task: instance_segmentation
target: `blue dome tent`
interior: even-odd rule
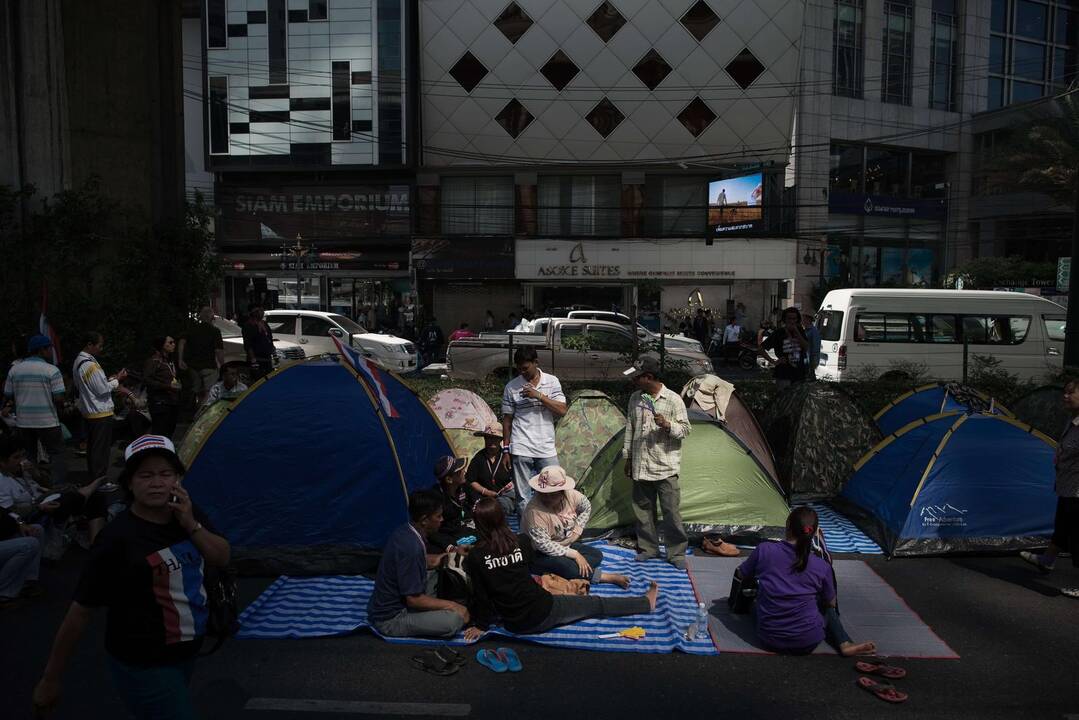
[[[1011,416],[1013,414],[993,399],[973,388],[957,383],[932,383],[914,389],[900,395],[883,408],[873,417],[883,436],[895,433],[910,423],[928,416],[948,412],[989,412]]]
[[[1055,443],[1042,433],[1005,415],[947,412],[929,416],[909,424],[880,443],[855,465],[855,473],[832,503],[848,515],[891,556],[905,556],[987,551],[1007,551],[1044,545],[1051,534],[1056,503],[1053,460]]]
[[[437,458],[452,452],[443,428],[421,400],[398,378],[383,371],[378,374],[398,417],[388,417],[369,388],[348,362],[315,359],[282,367],[253,386],[234,402],[219,402],[199,417],[185,438],[179,452],[188,469],[184,482],[192,497],[233,545],[240,571],[303,574],[358,572],[371,567],[373,551],[379,551],[392,530],[407,519],[407,493],[434,485],[432,469]]]

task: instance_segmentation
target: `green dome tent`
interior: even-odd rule
[[[596,390],[583,390],[573,394],[566,415],[560,419],[556,428],[556,446],[560,464],[571,477],[579,478],[586,472],[598,450],[626,426],[626,419],[621,409],[603,392]]]
[[[749,448],[721,423],[702,413],[690,411],[692,431],[683,443],[680,480],[684,526],[692,534],[714,533],[751,541],[781,538],[789,509],[779,486]],[[625,431],[621,430],[597,453],[586,473],[579,480],[579,489],[587,495],[592,503],[592,514],[587,528],[594,534],[634,525],[631,482],[624,474],[624,460],[621,454]]]

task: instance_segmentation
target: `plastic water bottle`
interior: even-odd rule
[[[697,640],[708,638],[708,613],[704,603],[699,603],[698,607],[696,623],[695,634],[692,639]]]

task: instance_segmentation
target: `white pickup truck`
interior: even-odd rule
[[[546,323],[545,333],[492,333],[450,342],[447,352],[447,370],[450,378],[455,380],[482,379],[494,376],[504,380],[506,368],[510,365],[512,350],[523,347],[533,347],[538,353],[540,367],[564,380],[614,380],[620,377],[635,349],[635,341],[630,328],[615,322],[595,320],[555,318]],[[672,365],[682,365],[691,376],[712,372],[711,360],[703,353],[686,348],[667,348],[666,353]],[[645,353],[655,355],[654,350]]]

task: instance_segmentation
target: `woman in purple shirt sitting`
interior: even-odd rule
[[[826,561],[812,553],[812,541],[818,527],[818,515],[810,508],[802,506],[792,510],[786,522],[786,541],[761,543],[738,569],[742,578],[756,578],[758,585],[756,605],[757,633],[766,648],[775,652],[797,655],[812,653],[822,640],[827,640],[841,656],[874,655],[877,648],[873,642],[853,643],[843,627],[836,606],[836,591],[832,569]]]

